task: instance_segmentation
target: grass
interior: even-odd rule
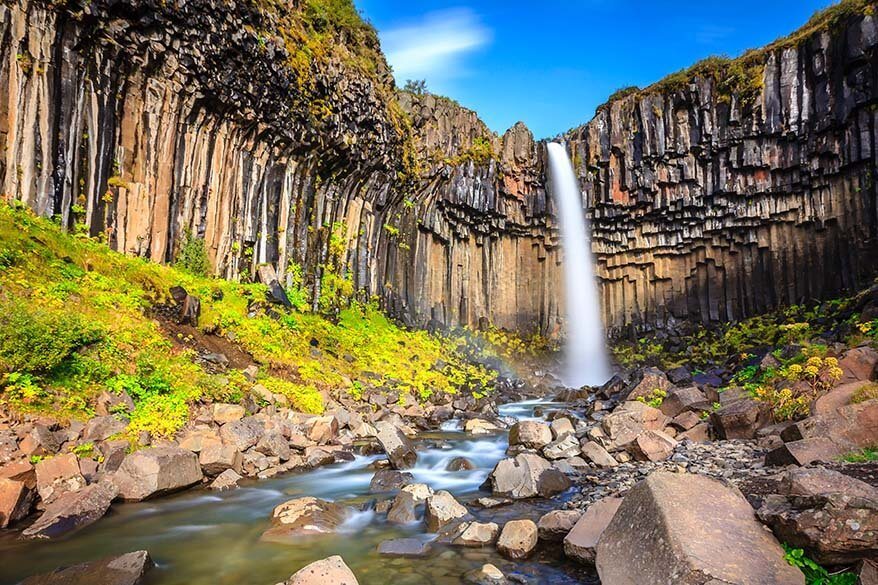
[[[92,415],[96,397],[105,389],[129,392],[136,406],[130,418],[129,435],[145,430],[156,436],[171,436],[187,422],[193,401],[240,401],[252,387],[237,370],[214,376],[195,363],[193,350],[166,335],[160,323],[151,316],[154,307],[171,302],[168,288],[178,285],[202,299],[201,335],[216,334],[231,339],[262,365],[258,382],[289,399],[293,407],[304,412],[322,413],[326,397],[359,396],[366,389],[392,390],[424,399],[436,392],[482,392],[494,374],[464,358],[464,339],[434,336],[422,331],[408,331],[388,319],[374,304],[349,302],[330,319],[318,312],[273,310],[274,317],[255,307],[264,306],[266,288],[258,284],[243,284],[205,277],[177,267],[159,265],[113,252],[96,240],[67,233],[50,220],[37,217],[27,210],[0,204],[0,404],[15,411],[51,414],[59,418],[83,419]]]
[[[842,460],[846,462],[855,463],[869,463],[878,461],[878,446],[870,448],[866,448],[860,451],[850,453],[843,456]]]

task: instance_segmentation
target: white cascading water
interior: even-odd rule
[[[564,256],[564,263],[567,323],[566,360],[565,384],[571,387],[602,384],[610,377],[606,350],[604,328],[601,318],[597,285],[587,223],[583,210],[581,193],[572,164],[564,146],[558,143],[549,143],[547,147],[548,153],[551,192],[558,206]]]

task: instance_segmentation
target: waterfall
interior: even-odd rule
[[[558,143],[548,143],[548,149],[550,189],[558,207],[564,257],[565,291],[567,322],[566,361],[565,383],[571,387],[602,384],[610,377],[593,260],[590,248],[589,232],[582,204],[581,192],[570,160],[564,146]]]

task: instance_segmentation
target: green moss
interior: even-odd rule
[[[851,401],[852,403],[857,404],[870,400],[878,399],[878,383],[869,383],[857,390],[853,395]]]
[[[854,463],[869,463],[878,461],[878,446],[873,446],[875,447],[865,449],[847,454],[841,458],[844,461]]]

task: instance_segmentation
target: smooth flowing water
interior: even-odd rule
[[[508,573],[517,573],[533,583],[566,584],[596,582],[572,565],[557,562],[558,546],[544,551],[525,562],[510,562],[498,555],[493,547],[478,549],[436,546],[429,556],[419,559],[383,558],[376,551],[382,540],[401,537],[432,539],[421,521],[405,527],[391,525],[372,509],[368,487],[375,470],[370,465],[381,456],[358,456],[354,461],[264,481],[248,483],[238,490],[216,493],[196,489],[173,497],[136,504],[114,505],[107,517],[65,540],[33,542],[19,540],[17,533],[0,531],[0,584],[12,584],[27,576],[71,564],[142,549],[148,550],[157,564],[148,581],[149,585],[271,585],[282,581],[307,563],[339,553],[354,571],[362,585],[461,584],[463,574],[489,561]],[[540,501],[484,510],[470,504],[475,499],[489,494],[478,489],[496,462],[505,456],[506,433],[479,437],[463,434],[452,421],[441,431],[426,433],[418,440],[419,460],[412,472],[416,481],[451,491],[480,520],[500,523],[525,516],[535,520],[544,512],[559,506],[558,502]],[[349,517],[338,534],[302,540],[293,545],[262,542],[259,535],[269,527],[272,508],[288,499],[308,495],[348,504],[360,510]],[[541,401],[529,401],[501,406],[502,415],[533,419],[533,408],[555,404]],[[451,472],[445,470],[450,459],[464,455],[477,466],[473,471]]]
[[[565,384],[571,387],[604,384],[610,375],[593,258],[591,251],[588,226],[583,209],[581,192],[570,159],[564,146],[558,143],[548,143],[550,190],[558,206],[564,256],[565,298],[567,321],[566,360]]]

